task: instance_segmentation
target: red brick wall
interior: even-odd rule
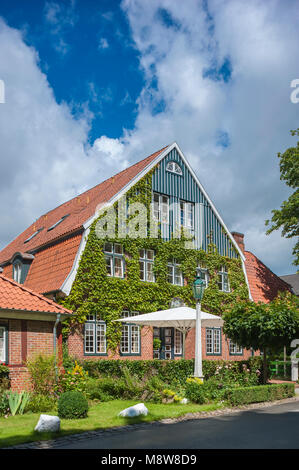
[[[149,327],[145,327],[141,328],[141,354],[134,356],[122,356],[117,352],[114,354],[110,352],[106,355],[100,356],[96,355],[94,356],[88,355],[84,355],[84,344],[83,331],[84,327],[81,326],[69,336],[68,341],[68,346],[69,354],[74,357],[83,360],[116,359],[125,359],[136,360],[153,359],[153,338],[152,329]]]
[[[141,355],[137,356],[122,356],[118,353],[114,354],[110,353],[104,356],[96,356],[84,355],[83,349],[84,347],[83,330],[83,326],[82,326],[70,335],[68,341],[68,349],[70,355],[81,360],[88,359],[94,360],[105,359],[128,359],[132,360],[145,359],[153,359],[153,335],[151,327],[143,327],[141,331]],[[203,359],[218,360],[222,359],[225,360],[241,360],[248,359],[251,355],[251,351],[245,350],[243,351],[243,355],[229,355],[229,343],[222,332],[222,354],[215,356],[206,355],[206,333],[205,328],[202,328],[202,343]],[[195,330],[194,328],[186,335],[185,350],[185,355],[186,359],[190,359],[194,358],[195,344]],[[176,356],[175,359],[180,359],[180,356]]]
[[[53,333],[54,321],[49,322],[33,320],[20,320],[16,319],[4,320],[0,319],[0,323],[8,325],[8,363],[10,370],[11,389],[18,390],[30,389],[30,385],[28,371],[24,365],[27,358],[31,358],[39,354],[53,354],[54,349],[53,340]],[[61,328],[57,328],[57,349],[62,352],[61,344],[62,344]]]

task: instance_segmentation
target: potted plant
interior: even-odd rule
[[[153,346],[154,358],[159,360],[160,356],[161,340],[158,338],[154,338],[153,341]]]

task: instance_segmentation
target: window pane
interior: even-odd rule
[[[206,330],[206,352],[209,354],[213,353],[213,330],[208,328]]]
[[[122,260],[123,259],[116,257],[114,259],[114,276],[117,277],[121,277],[123,276],[122,267]]]
[[[140,279],[144,281],[145,279],[145,263],[144,261],[140,261],[139,263],[140,269]]]
[[[221,331],[218,329],[214,329],[214,353],[216,354],[220,354],[221,350]]]
[[[145,250],[143,249],[139,251],[140,257],[140,258],[144,259],[145,257]]]
[[[114,247],[114,253],[117,254],[123,254],[123,248],[121,244],[115,244]]]
[[[112,243],[110,243],[106,242],[104,245],[104,251],[107,252],[112,253],[113,249],[113,247]]]
[[[174,271],[175,269],[174,279],[174,283],[177,285],[182,285],[182,276],[181,272],[179,268],[175,266]]]
[[[105,353],[106,351],[106,325],[104,324],[98,324],[97,327],[97,353]]]
[[[173,283],[173,268],[174,270],[173,266],[168,266],[168,283],[169,281],[172,285]]]
[[[137,326],[131,326],[131,353],[139,353],[139,327]]]
[[[161,221],[165,223],[168,223],[169,218],[168,213],[168,197],[164,196],[162,196],[161,215]]]
[[[86,323],[85,326],[85,352],[88,353],[93,353],[94,351],[94,332],[95,324],[93,323]]]
[[[150,282],[154,282],[154,276],[153,267],[153,263],[147,262],[147,281]]]
[[[107,275],[112,276],[112,257],[106,256],[105,259],[106,259],[106,263]]]
[[[0,360],[1,362],[5,362],[6,358],[6,352],[5,335],[5,328],[1,327],[0,328]]]
[[[154,260],[154,250],[147,250],[147,259],[152,260]]]
[[[128,325],[124,325],[122,328],[121,348],[121,352],[124,353],[129,353],[129,327]]]
[[[174,346],[174,353],[177,354],[182,354],[182,334],[179,330],[175,329]]]

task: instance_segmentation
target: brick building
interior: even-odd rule
[[[25,366],[26,360],[35,356],[40,353],[50,355],[54,353],[54,348],[58,353],[58,357],[62,358],[62,347],[61,320],[72,313],[52,301],[19,284],[12,280],[0,275],[0,362],[7,365],[10,370],[10,376],[11,386],[13,390],[20,390],[29,387],[28,376],[27,370]]]
[[[166,243],[174,239],[183,228],[192,236],[192,249],[206,253],[209,257],[209,246],[214,245],[223,263],[217,267],[216,284],[224,303],[234,290],[239,288],[226,265],[235,260],[239,263],[241,288],[255,301],[255,284],[257,277],[251,276],[251,257],[246,254],[237,234],[231,234],[176,142],[158,151],[82,194],[43,215],[0,252],[0,263],[6,276],[15,280],[53,300],[72,295],[72,290],[78,279],[80,264],[91,236],[92,224],[98,217],[98,205],[106,207],[117,204],[147,176],[151,174],[151,205],[152,215],[159,228],[160,237]],[[182,355],[182,335],[173,328],[151,329],[147,327],[140,328],[132,322],[122,326],[122,336],[116,352],[112,353],[107,347],[107,323],[100,314],[107,308],[113,309],[112,292],[107,281],[116,282],[123,292],[129,291],[132,284],[127,264],[128,255],[125,251],[123,243],[106,240],[101,254],[106,266],[105,282],[108,286],[107,290],[111,295],[103,305],[101,297],[97,299],[102,308],[87,314],[85,324],[74,328],[68,342],[70,353],[82,359],[116,358],[127,359],[153,359],[153,337],[160,337],[161,347],[156,357],[162,359],[179,359]],[[146,286],[156,286],[156,293],[149,300],[145,310],[140,309],[138,304],[132,305],[128,299],[118,316],[132,316],[153,310],[162,310],[165,299],[159,300],[159,281],[155,275],[156,261],[160,255],[145,243],[137,255],[140,268],[139,281],[140,292],[146,293]],[[251,351],[244,351],[224,337],[222,328],[203,328],[202,333],[203,358],[216,359],[244,359],[250,355]],[[173,297],[180,297],[183,287],[194,281],[185,277],[181,263],[173,257],[166,261],[167,282],[172,286]],[[198,274],[204,281],[208,290],[210,285],[210,273],[206,267],[198,264],[194,270],[194,278]],[[186,358],[194,357],[194,329],[188,333],[186,340]],[[87,297],[78,308],[89,302]],[[250,282],[247,275],[248,268]]]

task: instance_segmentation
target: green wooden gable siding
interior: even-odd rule
[[[210,204],[207,200],[194,179],[186,165],[175,148],[158,164],[153,174],[152,185],[152,191],[163,194],[168,195],[170,205],[176,203],[174,214],[170,210],[169,219],[169,224],[161,224],[161,230],[163,238],[167,240],[171,238],[172,234],[179,230],[179,222],[180,218],[179,207],[179,202],[182,201],[196,203],[194,217],[194,232],[191,234],[195,236],[194,242],[194,246],[197,250],[203,248],[206,252],[209,243],[215,243],[220,254],[233,258],[237,258],[239,256],[231,241],[215,214]],[[178,163],[182,170],[182,176],[166,171],[166,166],[169,161],[174,161]]]

